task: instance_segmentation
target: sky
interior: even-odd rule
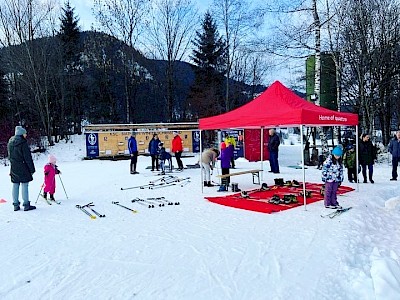
[[[289,87],[296,86],[297,90],[298,88],[297,80],[298,76],[295,72],[302,72],[303,64],[305,67],[305,61],[304,64],[301,60],[283,59],[279,57],[274,57],[276,58],[271,58],[271,63],[276,64],[276,66],[268,70],[264,75],[264,84],[268,85],[272,83],[276,80],[280,81],[285,85]],[[92,14],[93,0],[70,0],[71,7],[75,7],[75,12],[78,16],[80,20],[79,25],[80,23],[81,31],[90,30],[95,23],[95,19]],[[198,7],[200,12],[205,12],[212,4],[213,0],[194,0],[194,4]]]
[[[36,171],[29,185],[29,195],[37,210],[13,212],[9,167],[4,159],[0,165],[0,300],[93,299],[106,300],[191,300],[286,299],[329,300],[334,299],[357,300],[400,300],[400,200],[398,183],[390,181],[391,167],[386,155],[384,160],[374,165],[375,184],[361,183],[358,190],[337,197],[343,207],[353,206],[351,210],[333,219],[320,217],[331,212],[321,201],[270,214],[234,208],[210,202],[203,197],[228,196],[233,192],[217,192],[218,187],[206,187],[202,193],[199,169],[186,169],[182,172],[172,174],[181,178],[190,177],[190,182],[182,187],[178,185],[161,188],[120,190],[129,187],[144,185],[161,178],[150,171],[150,157],[140,155],[138,159],[138,175],[130,175],[129,160],[85,160],[85,135],[71,137],[73,143],[61,142],[50,148],[48,153],[34,153]],[[280,176],[285,180],[302,180],[302,170],[289,167],[298,164],[301,159],[299,136],[290,134],[279,149]],[[62,203],[49,205],[38,196],[44,177],[43,170],[49,153],[55,155],[61,175],[57,177],[55,198]],[[150,208],[130,200],[138,198],[161,197],[181,204]],[[260,186],[253,184],[251,174],[233,177],[243,191],[253,191]],[[93,209],[107,217],[92,219],[75,207],[93,202]],[[236,168],[230,173],[260,168],[260,163],[237,159]],[[305,169],[307,182],[321,183],[321,171],[314,167]],[[262,181],[273,187],[274,180],[265,161]],[[182,158],[184,165],[193,164],[199,159],[195,156]],[[211,178],[217,182],[221,172],[219,162]],[[134,213],[111,203],[115,201],[139,212]],[[346,179],[342,186],[357,187]],[[296,189],[288,188],[289,193],[296,193]]]
[[[70,3],[71,7],[75,7],[75,13],[79,16],[80,20],[80,25],[82,30],[90,30],[92,25],[93,24],[95,20],[92,14],[92,12],[93,0],[70,0]],[[200,11],[205,11],[207,8],[212,2],[212,0],[195,0],[194,2],[197,7],[198,7]]]

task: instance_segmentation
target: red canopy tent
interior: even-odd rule
[[[356,135],[358,136],[358,114],[338,112],[321,107],[305,100],[297,95],[278,81],[275,81],[269,88],[256,98],[250,102],[236,109],[220,115],[199,119],[199,130],[216,129],[241,128],[258,128],[279,127],[300,127],[301,131],[301,142],[303,146],[303,126],[356,126]],[[303,178],[303,183],[305,182],[304,154],[302,150]],[[356,147],[358,151],[358,140],[357,141]],[[305,194],[305,187],[303,184],[304,194]]]
[[[303,125],[310,126],[354,126],[358,125],[358,115],[349,113],[338,112],[321,107],[307,101],[297,95],[278,81],[275,81],[270,87],[259,96],[250,102],[236,109],[220,115],[199,119],[199,129],[203,130],[212,129],[245,128],[276,127],[295,127]]]

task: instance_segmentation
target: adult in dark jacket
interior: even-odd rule
[[[280,143],[280,139],[278,135],[276,134],[275,129],[270,129],[269,132],[270,137],[269,140],[268,145],[270,165],[271,169],[270,172],[275,173],[279,173],[278,152],[279,147]]]
[[[152,170],[153,172],[155,167],[158,172],[159,170],[158,156],[159,150],[159,145],[160,141],[157,134],[153,134],[153,137],[150,142],[148,148],[152,161]]]
[[[128,148],[130,155],[131,159],[130,164],[130,173],[132,174],[136,174],[140,173],[136,171],[137,162],[138,154],[138,150],[137,146],[136,135],[134,131],[131,131],[131,135],[129,139],[128,140]]]
[[[389,151],[392,155],[392,178],[389,180],[393,181],[396,181],[398,176],[397,169],[400,157],[400,130],[396,132],[396,136],[390,141],[388,148]]]
[[[27,131],[21,126],[16,126],[15,131],[15,135],[11,137],[8,143],[8,155],[11,167],[10,172],[11,181],[13,185],[12,192],[14,211],[20,210],[19,193],[19,187],[22,186],[22,195],[24,210],[25,211],[36,209],[35,206],[30,205],[28,186],[29,182],[33,180],[32,176],[35,170],[30,150],[26,139]]]
[[[374,184],[373,175],[373,168],[374,162],[376,158],[376,149],[372,142],[370,141],[370,137],[368,134],[364,133],[361,136],[361,140],[359,144],[359,162],[361,166],[364,180],[365,181],[362,182],[367,183],[367,179],[366,170],[368,166],[368,177],[370,182]]]

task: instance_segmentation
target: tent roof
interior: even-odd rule
[[[259,96],[250,102],[236,109],[220,115],[199,119],[199,129],[251,128],[268,127],[293,127],[302,125],[311,126],[353,126],[358,125],[358,114],[344,113],[331,110],[318,106],[305,100],[297,95],[278,81],[276,81]]]

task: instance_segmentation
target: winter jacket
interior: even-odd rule
[[[11,182],[16,183],[25,183],[29,182],[33,180],[32,174],[35,173],[35,169],[32,158],[30,150],[28,146],[27,140],[21,135],[18,135],[11,137],[8,143],[8,155],[10,162],[11,166],[10,170]]]
[[[354,151],[347,151],[345,154],[343,159],[344,165],[347,168],[356,168],[356,152]]]
[[[230,163],[231,159],[233,156],[233,147],[226,147],[225,149],[221,149],[220,159],[221,163],[221,168],[230,168]]]
[[[171,151],[174,153],[178,152],[182,152],[183,150],[183,145],[181,137],[178,135],[177,135],[173,138],[171,147],[172,149]]]
[[[132,136],[128,139],[128,149],[130,154],[132,154],[138,151],[136,138]]]
[[[201,156],[201,163],[210,164],[214,167],[217,156],[216,152],[211,149],[208,149],[204,151]]]
[[[159,152],[159,159],[163,161],[171,159],[171,154],[166,151],[165,148],[166,147],[160,147]]]
[[[273,134],[270,138],[268,144],[268,148],[269,152],[278,152],[278,150],[280,143],[280,139],[278,135],[277,134]]]
[[[322,168],[322,181],[325,182],[342,182],[344,177],[343,176],[343,167],[337,159],[335,164],[333,161],[333,159],[332,155],[329,155],[327,159],[324,162]]]
[[[157,155],[159,150],[159,145],[160,141],[159,139],[155,139],[153,138],[150,142],[148,148],[149,153],[152,155]]]
[[[55,192],[56,184],[55,175],[60,173],[56,165],[49,163],[44,166],[44,172],[45,176],[44,181],[44,192],[51,194],[54,194]]]
[[[396,137],[390,141],[388,148],[389,152],[391,153],[393,157],[395,157],[399,158],[400,156],[400,140],[396,139],[398,138]]]
[[[373,165],[376,158],[376,149],[372,142],[368,140],[369,141],[360,141],[359,146],[359,161],[361,165]]]

